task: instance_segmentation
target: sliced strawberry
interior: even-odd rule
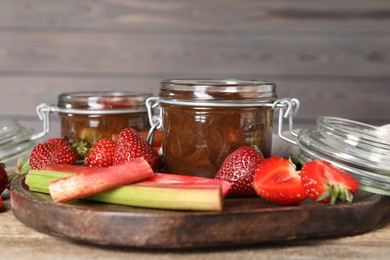
[[[227,156],[218,172],[215,177],[215,179],[226,181],[232,183],[232,185],[228,191],[227,196],[231,197],[244,196],[255,196],[256,194],[252,184],[256,168],[264,159],[263,155],[250,146],[244,146],[239,148],[232,153],[228,156]]]
[[[265,199],[281,204],[296,204],[305,199],[306,195],[302,187],[302,186],[299,174],[296,170],[295,165],[290,160],[278,157],[270,157],[263,161],[256,169],[253,186],[258,195]]]
[[[359,184],[357,180],[353,178],[353,176],[338,168],[328,162],[320,160],[315,160],[302,165],[301,175],[302,183],[304,190],[309,198],[320,202],[334,204],[338,201],[352,202],[353,196],[359,188]]]
[[[109,139],[105,138],[100,138],[93,146],[89,151],[87,154],[85,161],[85,165],[91,167],[108,167],[113,165],[114,154],[115,150],[115,142]]]
[[[114,160],[113,165],[115,165],[131,160],[138,158],[144,158],[150,165],[155,172],[161,167],[161,160],[159,155],[157,151],[153,149],[153,147],[143,139],[135,129],[131,128],[124,128],[119,135],[116,145],[114,155]]]
[[[33,149],[30,155],[30,165],[31,169],[41,169],[44,165],[49,164],[53,164],[57,163],[62,164],[74,164],[76,161],[75,155],[73,150],[68,147],[66,147],[50,143],[42,143],[36,145]]]

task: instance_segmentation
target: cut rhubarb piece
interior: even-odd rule
[[[139,158],[110,167],[100,168],[93,171],[89,171],[78,174],[49,183],[49,191],[54,202],[65,202],[89,196],[121,186],[139,181],[152,175],[153,171],[145,160],[141,158]]]
[[[83,199],[129,206],[175,210],[216,211],[221,211],[223,206],[223,197],[221,185],[217,184],[209,184],[169,183],[155,183],[148,181],[141,181],[136,183],[115,188],[111,190],[83,198]],[[48,186],[51,182],[74,174],[70,173],[42,170],[30,170],[26,177],[25,181],[31,191],[49,193]]]
[[[183,183],[194,184],[217,184],[221,185],[223,195],[225,196],[227,193],[232,184],[226,181],[208,178],[202,177],[193,176],[176,174],[166,173],[154,173],[153,175],[143,180],[143,182],[167,183],[167,184],[171,183],[185,184]]]

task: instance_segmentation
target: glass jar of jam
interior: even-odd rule
[[[271,152],[273,116],[273,103],[277,97],[275,84],[269,82],[250,80],[226,80],[204,79],[175,79],[162,81],[160,94],[157,101],[161,108],[161,116],[163,137],[162,142],[162,150],[166,172],[170,173],[185,174],[213,178],[227,156],[241,145],[257,146],[264,156],[269,156]]]
[[[147,93],[117,92],[71,92],[58,95],[58,103],[56,107],[52,106],[49,112],[58,112],[61,120],[61,136],[69,138],[70,142],[91,142],[95,141],[99,138],[108,138],[116,140],[118,135],[124,128],[131,127],[139,131],[141,131],[149,129],[148,117],[145,102],[151,95]]]

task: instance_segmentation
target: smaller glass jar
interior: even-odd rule
[[[119,134],[124,128],[131,127],[139,131],[149,130],[147,110],[145,104],[146,99],[152,95],[148,93],[116,92],[72,92],[68,93],[59,94],[57,107],[52,107],[51,112],[58,112],[61,119],[61,136],[69,138],[70,142],[91,142],[95,141],[99,138],[107,138],[116,140]]]
[[[162,142],[162,150],[166,171],[170,173],[185,174],[213,178],[221,166],[226,156],[241,146],[257,146],[264,156],[269,156],[271,152],[273,117],[273,102],[277,99],[275,83],[252,80],[227,80],[205,79],[175,79],[162,81],[160,94],[158,100],[162,110],[161,116],[163,137]]]
[[[384,195],[390,195],[390,134],[386,131],[380,128],[359,122],[341,118],[324,116],[317,119],[317,125],[315,129],[304,129],[299,132],[297,144],[299,148],[299,152],[298,159],[301,164],[317,159],[325,160],[352,174],[360,182],[360,188],[367,191]]]
[[[4,120],[0,121],[0,163],[4,163],[8,170],[16,167],[18,158],[24,156],[27,160],[31,151],[35,145],[34,141],[36,138],[34,130],[26,128],[20,125],[18,121],[14,119]]]

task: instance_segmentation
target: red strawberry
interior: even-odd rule
[[[64,138],[50,138],[45,141],[45,143],[51,143],[57,145],[66,147],[70,146],[70,143]]]
[[[221,167],[217,173],[215,179],[223,180],[232,183],[232,185],[227,194],[227,196],[233,197],[234,196],[252,196],[257,195],[255,191],[252,184],[256,168],[264,159],[263,155],[250,146],[244,146],[239,148],[229,155],[225,159]]]
[[[50,143],[42,143],[36,145],[33,149],[30,156],[30,165],[31,169],[41,169],[44,165],[49,164],[74,164],[76,161],[75,155],[73,150],[68,147],[66,147]]]
[[[5,169],[5,165],[2,163],[0,163],[0,194],[6,189],[8,181],[8,178],[7,173]]]
[[[306,195],[302,187],[301,180],[294,164],[289,160],[277,157],[269,157],[257,167],[253,185],[258,195],[265,199],[281,204],[296,204],[305,199]]]
[[[319,160],[315,160],[302,165],[301,175],[302,183],[305,192],[310,199],[325,203],[335,204],[338,200],[343,201],[352,202],[354,193],[358,190],[359,184],[357,180],[353,178],[353,176],[325,161]]]
[[[161,147],[162,141],[163,132],[159,130],[155,130],[154,133],[153,144],[153,148],[157,151],[159,151]],[[149,132],[149,131],[144,130],[146,131],[142,131],[138,132],[142,138],[146,140]]]
[[[109,139],[104,138],[100,138],[93,146],[91,149],[87,154],[85,161],[85,165],[91,167],[108,167],[113,165],[113,161],[115,148],[115,142]]]
[[[44,143],[49,143],[64,147],[66,147],[72,150],[76,159],[79,159],[79,155],[76,149],[75,150],[66,138],[49,138],[51,139],[47,139]]]
[[[138,158],[144,158],[155,172],[161,167],[161,161],[158,152],[154,150],[152,146],[143,139],[135,129],[131,128],[127,128],[122,130],[118,137],[115,149],[114,156],[114,165]]]

